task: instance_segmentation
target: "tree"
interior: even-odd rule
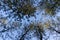
[[[60,2],[59,4],[60,0],[43,0],[39,3],[41,8],[44,8],[46,13],[52,15],[56,14],[56,9],[60,6]]]
[[[0,32],[4,32],[15,28],[17,29],[17,27],[20,28],[18,26],[20,26],[20,22],[22,22],[19,20],[19,21],[16,21],[17,20],[16,16],[18,16],[19,19],[23,19],[21,18],[22,16],[29,15],[29,16],[34,15],[34,13],[37,8],[37,7],[40,7],[41,9],[45,9],[45,12],[51,15],[55,15],[56,12],[55,11],[56,11],[56,9],[60,6],[60,3],[59,2],[60,2],[60,0],[41,0],[38,6],[36,7],[33,6],[33,4],[31,4],[31,0],[4,0],[3,2],[4,2],[5,5],[7,5],[9,7],[9,9],[13,10],[14,18],[16,18],[16,20],[13,23],[12,22],[10,26],[12,26],[11,28],[8,28],[1,31]],[[43,40],[43,36],[46,36],[45,31],[46,29],[52,30],[60,34],[60,32],[54,28],[52,27],[52,24],[54,27],[55,25],[57,25],[57,24],[54,24],[55,22],[53,19],[54,23],[50,21],[49,20],[44,23],[38,23],[36,22],[36,24],[32,22],[32,24],[29,25],[28,27],[27,25],[24,25],[25,26],[24,29],[25,31],[24,34],[20,37],[20,35],[19,35],[20,38],[19,40],[24,40],[25,35],[31,30],[31,31],[36,30],[36,33],[39,37],[40,40]],[[3,21],[2,22],[4,23],[5,22],[5,20]],[[16,12],[14,13],[14,12]],[[54,25],[53,25],[54,24]],[[5,27],[6,27],[6,26]]]
[[[33,13],[34,13],[36,9],[33,5],[33,3],[32,5],[30,0],[5,0],[3,1],[6,5],[7,4],[8,7],[14,11],[12,12],[16,12],[15,13],[14,15],[20,17],[22,16],[20,15],[33,15]]]

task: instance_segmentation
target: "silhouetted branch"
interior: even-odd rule
[[[54,31],[60,34],[60,31],[57,30],[52,27],[49,28],[49,29]]]
[[[24,40],[24,36],[29,32],[30,28],[31,27],[27,28],[29,29],[25,28],[26,30],[24,31],[26,31],[19,40]]]
[[[43,36],[42,38],[42,35],[43,34],[40,28],[39,27],[40,26],[36,26],[39,28],[36,30],[39,32],[40,40],[42,40]]]

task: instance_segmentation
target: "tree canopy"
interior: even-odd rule
[[[4,3],[8,5],[6,6],[10,6],[8,7],[13,10],[14,13],[15,11],[15,15],[18,15],[18,17],[21,17],[21,15],[33,15],[33,13],[34,13],[36,9],[33,5],[32,3],[31,5],[31,0],[4,0]]]
[[[60,0],[41,0],[40,5],[40,6],[44,8],[46,13],[52,15],[56,14],[56,10],[59,6],[60,8],[60,2],[59,4]]]
[[[12,10],[13,11],[13,13],[10,13],[11,15],[6,16],[9,17],[10,16],[10,18],[6,18],[6,19],[2,18],[0,19],[1,24],[3,24],[5,29],[2,30],[2,31],[0,31],[0,32],[4,32],[9,30],[16,29],[18,30],[19,29],[20,30],[22,28],[21,32],[23,30],[22,36],[20,35],[20,31],[18,31],[18,33],[19,35],[18,36],[19,36],[19,40],[24,40],[25,37],[26,35],[29,31],[32,31],[35,30],[36,32],[35,32],[37,34],[37,36],[39,36],[39,38],[40,40],[43,40],[43,36],[47,36],[45,35],[45,30],[50,29],[47,31],[51,30],[54,31],[60,34],[59,29],[57,30],[55,29],[57,27],[57,25],[59,25],[58,28],[60,25],[59,21],[56,21],[56,20],[60,20],[60,19],[59,19],[60,17],[57,19],[57,17],[56,17],[56,20],[52,18],[51,16],[55,15],[55,14],[58,14],[56,12],[58,8],[60,8],[60,0],[42,0],[37,4],[37,6],[34,6],[33,3],[31,3],[32,1],[31,0],[3,0],[4,5],[3,6],[8,6],[9,10]],[[28,15],[28,16],[33,17],[31,15],[34,15],[35,11],[36,13],[41,13],[40,10],[44,10],[44,13],[47,14],[51,15],[51,16],[49,16],[49,17],[45,15],[41,14],[39,15],[39,18],[37,19],[37,23],[36,20],[33,20],[37,18],[36,16],[33,16],[34,17],[34,19],[32,18],[32,21],[28,21],[28,24],[26,24],[27,20],[29,20],[29,17],[26,19],[26,22],[25,22],[25,19],[21,17],[25,17],[25,15]],[[23,22],[23,25],[24,27],[21,27],[22,24],[21,23],[21,21]],[[39,9],[39,12],[38,11],[36,12],[36,10],[38,10],[37,8],[41,8]],[[17,19],[17,15],[19,19]],[[51,20],[50,20],[50,17],[51,17]],[[9,20],[9,22],[6,21]],[[47,17],[49,18],[48,20]],[[12,16],[14,16],[13,18]],[[24,21],[22,21],[23,19]],[[29,22],[31,23],[29,24]],[[45,20],[46,17],[46,20]],[[21,20],[18,20],[21,19]],[[43,21],[44,21],[44,24]],[[1,12],[1,13],[3,13]],[[10,19],[10,18],[12,18]],[[35,21],[33,22],[33,21]],[[8,25],[6,26],[6,25]],[[9,26],[7,27],[7,26]],[[41,15],[42,15],[42,16]],[[29,25],[28,24],[29,24]],[[1,26],[1,25],[0,25]],[[11,27],[10,27],[11,26]],[[55,27],[55,28],[54,28]]]

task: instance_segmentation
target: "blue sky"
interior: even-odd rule
[[[32,17],[29,18],[30,21],[27,21],[28,20],[25,15],[21,22],[18,22],[18,23],[23,23],[21,24],[22,25],[16,28],[16,29],[12,29],[5,32],[3,33],[0,33],[0,40],[17,40],[18,36],[20,35],[20,36],[22,36],[22,34],[24,34],[24,25],[28,25],[33,22],[35,24],[39,23],[39,22],[42,22],[44,24],[46,21],[51,20],[53,19],[55,23],[55,22],[57,23],[60,22],[60,21],[57,20],[57,17],[60,17],[60,12],[57,12],[57,14],[55,15],[55,17],[52,17],[50,15],[44,15],[45,13],[44,10],[41,11],[37,9],[35,13],[35,17],[32,16]],[[57,33],[56,32],[53,32],[47,29],[46,29],[46,35],[48,35],[45,37],[45,39],[48,38],[49,35],[49,39],[48,40],[60,40],[60,34],[57,35]],[[2,9],[0,10],[0,15],[3,15],[1,17],[3,17],[6,18],[8,15],[11,14],[10,12],[12,12],[12,10],[9,10],[9,11],[4,11],[4,9]],[[7,23],[7,26],[9,26],[12,25],[12,22],[14,22],[15,21],[15,18],[13,18],[13,16],[10,17],[11,17],[6,19],[8,23]],[[30,39],[29,40],[38,40],[39,38],[35,36],[35,37],[33,37]],[[40,0],[36,0],[34,5],[37,6]],[[28,36],[26,35],[27,37],[29,37],[29,35],[34,36],[34,31],[33,32],[30,32],[30,34],[29,35]],[[1,23],[0,23],[0,26],[1,26],[0,28],[0,31],[4,29],[1,25]],[[25,40],[28,40],[25,38]],[[13,14],[12,15],[13,15]],[[2,20],[3,21],[3,20]],[[53,25],[54,26],[54,25]]]

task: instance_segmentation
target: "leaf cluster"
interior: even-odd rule
[[[18,15],[16,16],[20,15],[21,16],[20,14],[25,15],[30,15],[34,13],[36,9],[33,5],[32,5],[30,0],[5,0],[4,3],[8,5],[9,8],[13,10],[13,12],[14,12]]]
[[[56,10],[60,5],[60,0],[43,0],[40,2],[40,6],[44,8],[46,13],[51,14],[49,15],[53,15],[57,13],[55,12]]]

